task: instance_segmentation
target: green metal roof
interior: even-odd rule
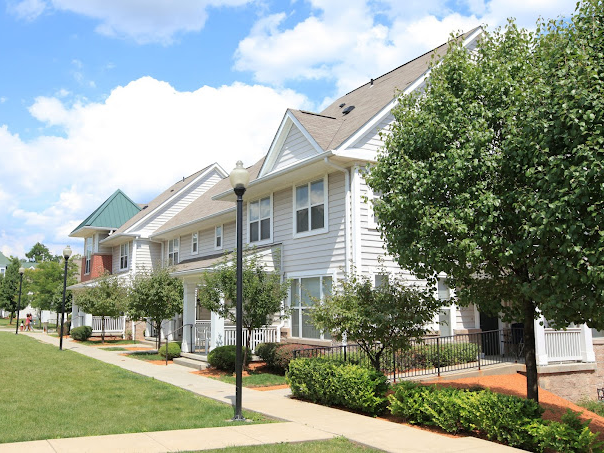
[[[112,229],[117,229],[133,216],[139,212],[141,208],[119,189],[118,189],[100,206],[91,214],[77,227],[70,233],[70,236],[82,229],[88,227]]]
[[[11,262],[11,260],[5,256],[1,251],[0,254],[0,267],[7,267]]]

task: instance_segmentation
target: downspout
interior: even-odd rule
[[[335,169],[343,172],[345,176],[345,187],[346,191],[345,202],[345,219],[346,217],[345,226],[345,271],[347,275],[350,275],[352,251],[351,250],[353,245],[351,235],[351,220],[354,224],[355,219],[351,219],[351,195],[350,175],[349,170],[330,161],[328,157],[324,157],[325,164],[330,166]]]
[[[285,302],[281,311],[282,318],[280,322],[277,327],[277,337],[276,342],[279,343],[281,342],[281,329],[285,327],[286,323],[286,318],[285,314],[287,310]],[[284,254],[283,251],[283,244],[281,244],[280,249],[280,262],[279,264],[280,268],[279,270],[281,282],[282,284],[285,280],[285,275],[283,261]]]
[[[359,274],[363,273],[362,264],[362,250],[361,246],[362,242],[361,227],[361,215],[360,211],[361,207],[361,186],[360,181],[359,166],[355,163],[352,174],[351,183],[351,193],[352,201],[351,205],[352,213],[352,239],[353,261],[355,264],[356,269]]]

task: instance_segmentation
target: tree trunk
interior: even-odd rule
[[[527,385],[527,398],[538,402],[538,380],[536,356],[534,320],[535,310],[535,306],[532,300],[526,299],[523,301],[524,323],[524,336],[525,358]]]
[[[156,342],[158,353],[161,346],[161,327],[162,323],[160,320],[157,324],[156,322]]]
[[[247,356],[247,350],[249,349],[243,345],[242,346],[243,355],[242,359],[243,359],[242,369],[243,369],[247,368],[245,367]],[[252,331],[250,328],[247,328],[247,343],[248,347],[251,345],[251,341]]]
[[[9,324],[12,324],[12,322],[14,318],[14,313],[12,310],[10,313]]]
[[[105,342],[105,318],[106,317],[102,316],[102,344],[106,343]]]

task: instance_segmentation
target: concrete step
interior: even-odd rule
[[[174,359],[173,358],[173,363],[190,368],[197,370],[202,370],[208,368],[208,363],[198,360],[191,359],[186,357],[179,357]]]

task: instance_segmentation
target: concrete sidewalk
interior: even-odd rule
[[[0,453],[25,451],[29,453],[106,452],[163,452],[201,450],[225,447],[328,439],[339,435],[359,443],[389,452],[478,452],[489,451],[493,453],[519,451],[513,448],[471,437],[450,437],[399,424],[289,398],[289,389],[263,392],[244,388],[242,395],[243,408],[286,421],[282,423],[127,434],[47,440],[6,444],[0,444]],[[123,356],[114,351],[107,351],[97,347],[83,346],[64,338],[64,348],[179,387],[197,394],[232,405],[235,398],[235,386],[193,374],[191,369],[177,365],[159,366]],[[38,333],[23,333],[41,341],[58,346],[58,338]]]

